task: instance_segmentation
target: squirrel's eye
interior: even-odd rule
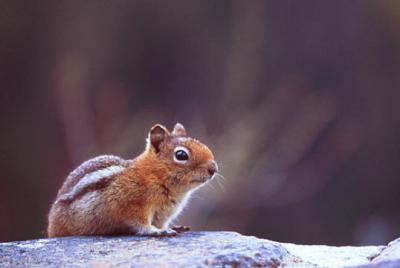
[[[177,147],[176,149],[175,147],[174,160],[179,163],[183,163],[189,160],[189,154],[188,150],[184,147]]]
[[[181,150],[178,150],[175,154],[176,159],[182,161],[188,160],[189,156],[188,155],[185,151]]]

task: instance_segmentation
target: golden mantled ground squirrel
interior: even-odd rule
[[[178,122],[171,133],[163,126],[158,124],[152,127],[149,133],[145,151],[134,160],[125,160],[119,157],[107,155],[97,157],[85,162],[69,174],[59,192],[49,214],[48,237],[79,235],[131,234],[157,236],[172,236],[185,229],[176,229],[170,228],[169,224],[181,211],[186,204],[192,192],[211,179],[218,170],[213,154],[208,147],[193,138],[187,137],[185,128]]]

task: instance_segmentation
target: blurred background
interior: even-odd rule
[[[341,245],[362,245],[387,243],[400,235],[400,106],[400,1],[148,1],[23,1],[1,0],[0,5],[0,179],[0,241],[21,240],[44,237],[48,211],[57,191],[67,174],[84,160],[100,154],[115,154],[129,159],[142,152],[148,130],[154,123],[162,123],[171,129],[176,122],[182,122],[190,135],[208,144],[215,154],[225,179],[216,180],[196,193],[191,203],[180,217],[178,223],[192,226],[194,230],[228,230],[284,242]]]

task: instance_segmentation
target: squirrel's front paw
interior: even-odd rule
[[[160,232],[155,236],[166,236],[168,237],[175,236],[179,233],[178,232],[174,230],[169,228],[170,229],[160,230]]]
[[[136,233],[139,235],[147,236],[162,237],[168,237],[175,236],[179,233],[174,230],[169,228],[167,229],[159,229],[153,226],[152,227],[144,229],[141,230]]]
[[[170,237],[175,236],[179,233],[174,230],[169,228],[167,229],[159,229],[152,231],[154,232],[148,232],[150,233],[146,234],[147,236],[164,237]]]

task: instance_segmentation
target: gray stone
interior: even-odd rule
[[[358,266],[358,268],[381,268],[385,267],[392,268],[399,268],[400,266],[400,238],[398,238],[390,243],[385,247],[382,249],[380,253],[373,258],[371,260],[369,263],[364,265]]]
[[[399,263],[399,244],[395,241],[387,247],[374,246],[370,247],[347,247],[307,246],[281,243],[249,236],[245,236],[232,232],[188,232],[175,237],[165,237],[161,238],[129,236],[107,237],[102,236],[84,237],[71,237],[2,243],[0,245],[0,266],[5,267],[121,267],[335,267],[371,265],[379,265],[385,262]]]

